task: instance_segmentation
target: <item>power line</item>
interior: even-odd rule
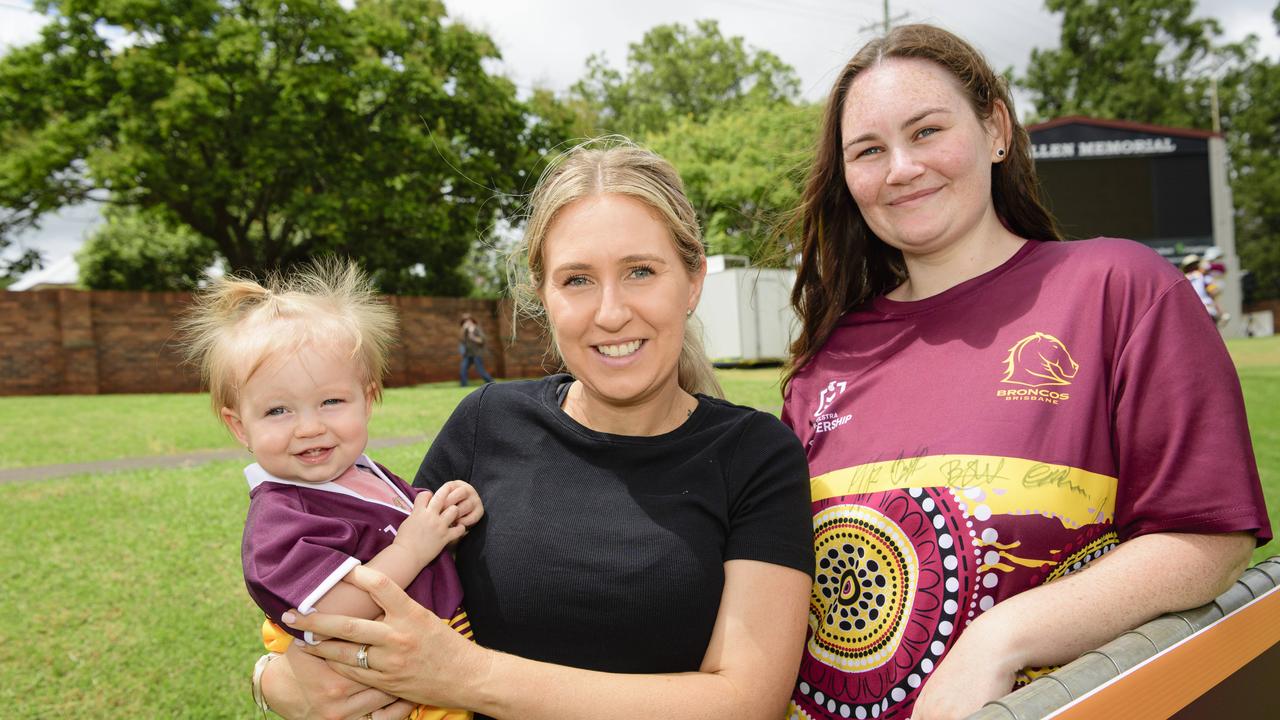
[[[828,20],[854,20],[853,16],[831,11],[820,11],[815,8],[785,4],[772,4],[767,0],[714,0],[719,3],[776,15],[787,15],[791,16],[802,15],[813,19]]]
[[[909,18],[910,13],[905,11],[895,17],[891,17],[890,8],[890,0],[883,0],[883,18],[882,23],[871,23],[859,28],[860,32],[876,31],[877,25],[881,25],[883,33],[887,35],[893,24]]]

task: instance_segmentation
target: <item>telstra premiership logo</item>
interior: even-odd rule
[[[842,380],[831,380],[825,389],[820,392],[818,406],[813,415],[814,419],[812,422],[815,434],[827,432],[840,428],[851,420],[852,414],[839,415],[831,410],[834,403],[847,389],[847,382]]]

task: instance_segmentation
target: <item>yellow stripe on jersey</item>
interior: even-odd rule
[[[473,639],[473,634],[468,616],[465,610],[460,610],[453,618],[447,621],[451,628],[467,639]]]
[[[1068,528],[1109,521],[1114,517],[1116,478],[1071,467],[1018,458],[959,454],[926,456],[871,463],[833,471],[811,479],[811,499],[818,501],[840,496],[909,488],[946,487],[959,491],[971,514],[1036,514],[1057,518]]]

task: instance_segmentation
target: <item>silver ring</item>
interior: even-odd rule
[[[368,662],[368,652],[369,644],[362,644],[357,651],[355,657],[357,665],[361,668],[366,670],[370,669]]]

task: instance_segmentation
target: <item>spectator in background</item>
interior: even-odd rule
[[[1196,294],[1215,323],[1219,324],[1227,319],[1223,315],[1216,301],[1216,295],[1221,293],[1219,288],[1217,292],[1212,291],[1218,286],[1211,287],[1209,278],[1204,269],[1204,262],[1199,255],[1192,254],[1185,256],[1181,263],[1180,268],[1191,284]]]
[[[1206,289],[1216,304],[1222,294],[1225,287],[1225,281],[1226,267],[1223,261],[1223,254],[1221,249],[1215,246],[1206,250],[1201,269],[1206,278]],[[1221,326],[1231,319],[1231,315],[1218,305],[1220,316],[1218,324]]]
[[[471,314],[465,312],[460,319],[460,343],[459,347],[462,358],[460,369],[460,385],[466,387],[469,383],[468,376],[469,368],[473,365],[485,384],[495,382],[485,369],[483,359],[485,340],[484,332]]]

